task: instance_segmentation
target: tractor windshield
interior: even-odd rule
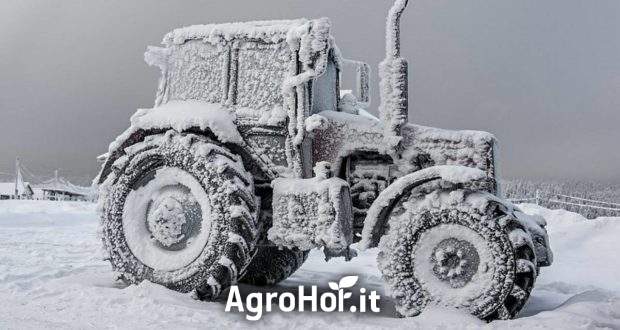
[[[212,103],[221,103],[226,100],[227,68],[229,51],[198,40],[187,41],[184,45],[175,46],[170,55],[167,80],[167,100],[186,100],[191,99],[204,101]]]
[[[168,100],[185,100],[192,99],[232,106],[238,110],[242,116],[249,116],[260,117],[263,112],[282,108],[283,99],[281,87],[284,78],[291,65],[292,57],[290,51],[285,43],[270,44],[250,41],[230,43],[224,46],[216,46],[201,40],[193,40],[174,47],[170,59],[170,65],[168,71],[168,88],[167,92]]]
[[[253,42],[247,42],[238,49],[236,59],[237,64],[236,77],[236,93],[233,104],[242,107],[258,110],[271,110],[276,106],[281,107],[283,102],[282,89],[282,82],[292,64],[291,53],[287,45],[283,43],[273,44],[264,44]],[[234,80],[234,70],[232,70],[232,77]]]

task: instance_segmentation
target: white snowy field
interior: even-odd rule
[[[541,209],[533,205],[523,205],[524,211],[542,214],[549,222],[549,232],[556,260],[552,267],[543,269],[528,305],[518,319],[487,324],[460,312],[447,310],[431,310],[416,318],[401,319],[393,316],[393,308],[386,296],[381,299],[382,312],[378,314],[273,312],[256,322],[246,321],[242,313],[224,313],[225,300],[208,303],[194,300],[188,294],[181,294],[151,283],[128,287],[114,280],[109,264],[101,260],[100,243],[96,234],[98,221],[92,204],[74,202],[18,201],[0,201],[0,329],[59,328],[85,329],[92,328],[206,328],[221,329],[238,328],[313,329],[352,328],[419,328],[466,329],[487,328],[590,329],[599,328],[620,329],[620,238],[620,218],[608,218],[589,221],[574,213]],[[345,275],[359,274],[365,288],[382,290],[381,278],[375,264],[376,251],[370,250],[348,263],[340,259],[325,263],[322,254],[313,252],[304,266],[289,279],[275,288],[268,289],[245,286],[243,292],[275,290],[296,292],[297,285],[319,285],[320,289],[329,290],[328,281],[336,281]]]

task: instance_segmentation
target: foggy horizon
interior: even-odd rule
[[[403,17],[402,54],[410,61],[409,122],[421,125],[452,129],[484,130],[495,134],[500,143],[499,164],[501,177],[514,178],[620,183],[620,40],[613,34],[620,29],[620,2],[611,0],[588,2],[572,0],[472,1],[414,0]],[[1,2],[0,98],[0,181],[5,181],[13,171],[15,157],[19,156],[27,168],[43,179],[52,177],[54,169],[59,169],[60,175],[84,183],[100,169],[95,157],[107,151],[107,145],[129,125],[129,119],[136,109],[152,107],[160,71],[143,63],[143,54],[148,45],[159,45],[164,33],[186,25],[269,19],[329,17],[336,42],[345,57],[369,63],[373,71],[371,112],[376,113],[379,104],[377,66],[383,57],[385,16],[393,1],[297,1],[273,0],[249,3],[237,0],[187,1],[176,3],[164,1],[79,1],[10,0]]]

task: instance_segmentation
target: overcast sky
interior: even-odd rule
[[[501,170],[505,177],[583,179],[620,182],[620,0],[466,0],[412,0],[403,22],[403,54],[410,60],[410,120],[419,124],[445,128],[486,130],[496,134],[501,144]],[[0,8],[0,172],[12,172],[14,157],[19,155],[35,174],[49,176],[56,167],[68,177],[94,176],[98,170],[94,157],[106,151],[108,143],[128,126],[129,118],[137,107],[152,107],[159,71],[143,63],[143,53],[147,45],[158,45],[166,32],[179,26],[217,22],[306,17],[330,17],[337,42],[346,57],[368,62],[374,70],[383,56],[385,15],[392,0],[311,1],[283,0],[242,1],[234,0],[137,1],[109,0],[1,0]],[[379,104],[375,81],[372,110]]]

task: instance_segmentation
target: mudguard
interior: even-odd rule
[[[536,256],[537,266],[542,267],[550,266],[553,262],[553,254],[550,247],[549,238],[546,229],[546,222],[543,217],[536,215],[529,215],[524,213],[517,207],[511,204],[512,209],[512,213],[514,216],[531,237],[533,250]]]
[[[197,129],[204,132],[211,132],[219,142],[243,146],[245,143],[236,126],[234,113],[232,113],[221,105],[193,100],[185,101],[172,101],[157,107],[146,109],[139,109],[130,119],[131,126],[115,139],[110,145],[106,160],[101,171],[95,180],[97,184],[102,183],[114,162],[124,154],[124,149],[142,140],[151,132],[162,132],[172,129],[178,132],[182,132],[192,129]]]
[[[362,231],[362,236],[359,246],[362,249],[376,247],[385,230],[385,226],[388,219],[390,211],[402,196],[412,189],[418,186],[435,180],[442,187],[453,187],[463,189],[485,190],[487,191],[492,190],[495,185],[494,179],[490,178],[484,171],[474,168],[455,165],[440,165],[426,168],[399,178],[384,190],[380,194],[371,206],[367,213],[364,223],[364,227]]]

